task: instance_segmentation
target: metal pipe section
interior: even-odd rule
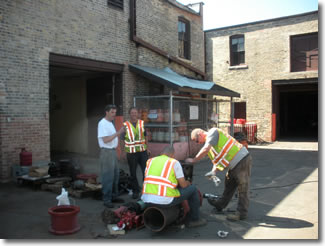
[[[174,112],[173,107],[173,97],[172,90],[170,90],[170,97],[169,101],[170,103],[169,107],[170,105],[169,114],[169,128],[170,142],[171,147],[173,143],[172,132],[173,134],[173,110]]]
[[[151,231],[158,232],[162,231],[165,227],[176,221],[179,217],[180,213],[180,205],[174,205],[176,206],[168,207],[154,207],[156,206],[149,207],[145,210],[143,215],[144,219],[144,223],[145,227],[151,230]]]

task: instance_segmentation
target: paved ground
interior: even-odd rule
[[[238,222],[230,222],[225,219],[227,211],[221,214],[217,214],[205,199],[201,208],[201,215],[209,221],[207,226],[196,228],[183,228],[179,226],[170,226],[160,233],[155,233],[146,228],[138,230],[130,230],[124,235],[113,237],[109,235],[101,219],[101,213],[104,208],[101,201],[90,198],[75,199],[76,204],[81,208],[78,218],[81,230],[74,234],[58,236],[51,234],[48,230],[50,226],[50,217],[47,211],[51,207],[57,205],[56,194],[49,192],[37,190],[25,186],[21,187],[14,184],[0,184],[0,239],[82,239],[112,240],[120,242],[131,242],[124,240],[137,239],[147,243],[149,238],[161,242],[167,239],[202,240],[209,242],[225,240],[258,239],[319,239],[318,186],[318,143],[291,143],[279,142],[269,145],[249,146],[250,151],[253,157],[253,165],[251,183],[249,216],[246,220]],[[193,183],[198,186],[202,193],[208,193],[221,194],[223,190],[223,182],[217,189],[211,181],[203,177],[205,173],[211,169],[211,163],[207,160],[203,160],[194,166]],[[237,197],[234,197],[227,210],[232,210],[236,208]],[[216,234],[220,230],[230,232],[226,238],[221,238]],[[123,199],[131,200],[128,194],[124,194]],[[219,177],[224,180],[224,173],[220,173]],[[4,242],[16,242],[11,240]]]

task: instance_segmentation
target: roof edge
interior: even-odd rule
[[[252,22],[251,22],[240,24],[229,26],[228,26],[217,28],[212,29],[204,30],[204,32],[209,32],[218,31],[226,29],[241,27],[249,25],[253,25],[258,24],[265,23],[269,22],[282,20],[287,19],[294,18],[302,16],[312,15],[316,13],[318,13],[318,9],[317,11],[314,11],[302,13],[294,15],[280,17],[269,19]]]

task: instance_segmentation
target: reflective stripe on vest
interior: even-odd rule
[[[145,143],[144,130],[144,123],[142,120],[138,120],[136,125],[136,129],[129,121],[127,121],[123,123],[126,128],[125,141],[124,139],[125,145],[125,151],[128,153],[132,153],[145,151],[147,147]]]
[[[229,166],[229,164],[234,157],[239,151],[242,147],[243,146],[234,139],[234,138],[227,134],[224,134],[222,131],[218,130],[219,134],[219,139],[217,145],[211,147],[210,151],[209,151],[208,155],[214,165],[216,165],[218,170],[222,171]]]
[[[143,184],[143,193],[152,194],[160,196],[169,197],[176,197],[181,196],[177,188],[178,182],[176,178],[174,170],[174,166],[176,162],[176,160],[167,156],[163,155],[148,160],[145,172],[145,176]]]

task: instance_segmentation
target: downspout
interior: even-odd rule
[[[171,55],[165,51],[153,45],[138,37],[137,38],[136,31],[136,0],[130,0],[130,20],[129,18],[130,24],[130,40],[133,41],[138,45],[140,45],[168,59],[169,62],[174,62],[185,67],[190,70],[203,77],[203,79],[206,79],[206,73],[188,64],[180,59],[176,57]]]

